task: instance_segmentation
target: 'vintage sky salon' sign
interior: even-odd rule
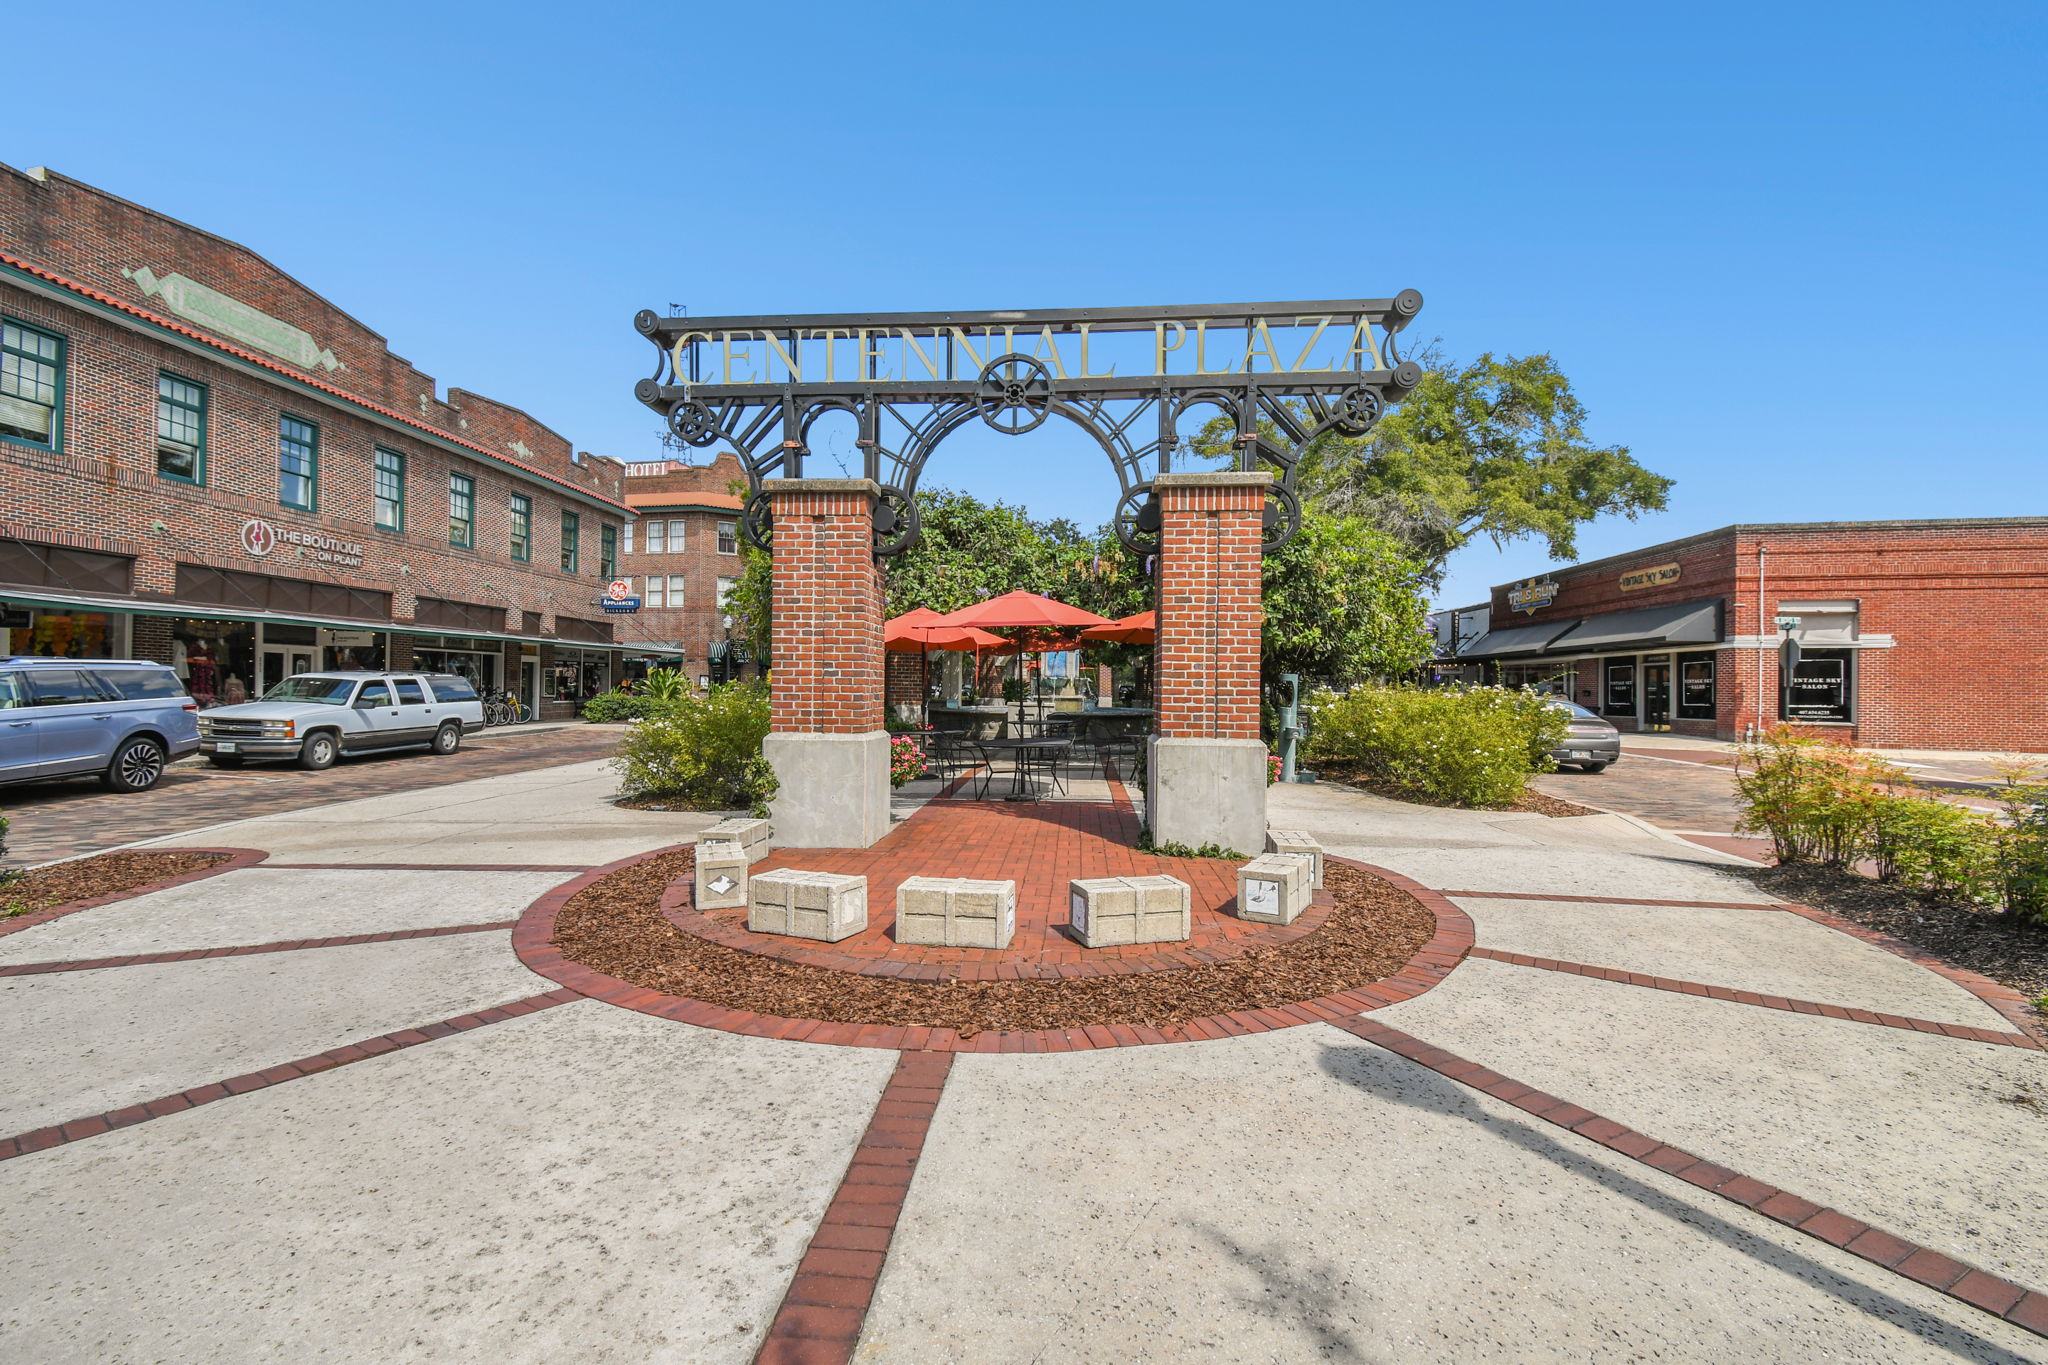
[[[1681,566],[1675,562],[1621,574],[1618,587],[1624,592],[1666,585],[1678,581],[1681,576]]]

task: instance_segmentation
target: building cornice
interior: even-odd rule
[[[450,433],[180,322],[158,315],[0,250],[0,279],[66,304],[86,306],[125,327],[248,371],[262,371],[267,382],[281,381],[301,389],[319,399],[417,439],[423,439],[446,450],[506,469],[587,504],[624,515],[626,504],[561,479],[545,471]]]

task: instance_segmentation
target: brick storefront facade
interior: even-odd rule
[[[746,475],[734,453],[722,451],[710,464],[696,467],[674,459],[627,463],[625,500],[629,509],[621,571],[643,603],[639,612],[615,618],[630,671],[653,667],[678,667],[693,683],[760,676],[762,665],[743,640],[733,640],[725,622],[723,592],[744,572],[738,532],[742,500],[732,489],[745,486]]]
[[[1780,720],[1877,748],[2048,751],[2048,518],[2025,518],[1739,525],[1554,572],[1535,581],[1549,601],[1512,600],[1525,584],[1497,586],[1492,595],[1488,634],[1470,642],[1458,658],[1480,662],[1500,681],[1562,686],[1578,702],[1627,730],[1654,729],[1731,739]],[[1621,620],[1622,630],[1672,628],[1681,638],[1660,641],[1653,634],[1580,646]],[[1790,696],[1782,670],[1791,619],[1802,662]]]
[[[623,466],[583,452],[520,409],[437,383],[391,352],[383,338],[246,248],[52,172],[0,167],[0,313],[7,320],[13,374],[0,391],[0,599],[16,652],[80,654],[107,647],[186,666],[198,651],[218,701],[275,680],[271,669],[361,663],[461,667],[488,684],[530,689],[545,713],[568,714],[580,693],[610,683],[618,665],[609,624],[596,604],[623,528]],[[165,423],[181,411],[198,440],[174,441]],[[40,347],[44,391],[22,378]]]

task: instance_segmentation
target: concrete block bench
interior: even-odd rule
[[[745,907],[749,905],[749,870],[751,861],[741,843],[735,840],[717,840],[700,837],[696,844],[694,902],[699,910]]]
[[[1237,916],[1244,921],[1282,925],[1291,924],[1310,903],[1313,893],[1310,882],[1311,862],[1307,856],[1295,853],[1266,853],[1238,869]]]
[[[981,880],[958,878],[912,877],[898,885],[895,934],[899,943],[1004,950],[1010,946],[1016,924],[1016,883],[1011,880]]]
[[[785,869],[777,869],[750,877],[747,928],[754,932],[779,934],[834,943],[863,931],[867,924],[867,880],[864,876]]]
[[[1266,852],[1294,854],[1308,858],[1311,862],[1309,886],[1313,890],[1322,888],[1324,884],[1324,849],[1313,836],[1303,831],[1287,830],[1268,830]]]
[[[700,832],[697,839],[700,844],[707,840],[736,842],[744,846],[749,864],[757,862],[768,854],[773,830],[770,820],[750,817],[732,817],[720,821]]]
[[[1074,929],[1087,948],[1161,942],[1185,941],[1191,934],[1191,888],[1172,876],[1155,875],[1070,880],[1070,915]]]

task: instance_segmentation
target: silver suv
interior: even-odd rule
[[[21,657],[0,657],[0,783],[97,775],[112,790],[141,792],[155,785],[169,762],[197,749],[196,704],[170,667],[149,661]]]
[[[451,674],[346,671],[301,674],[284,679],[257,701],[210,710],[199,716],[200,749],[215,767],[238,768],[246,757],[293,757],[305,769],[329,769],[342,754],[422,745],[438,755],[456,753],[465,734],[483,727],[482,703],[471,683]]]

